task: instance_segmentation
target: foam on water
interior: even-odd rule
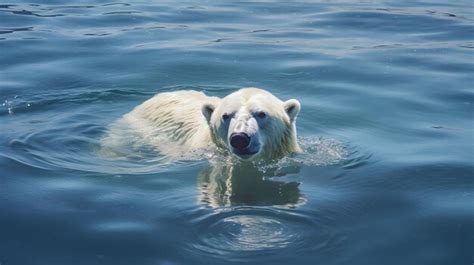
[[[298,137],[298,141],[304,152],[269,162],[265,161],[257,161],[253,163],[264,172],[272,170],[273,174],[281,174],[280,171],[287,167],[316,166],[326,166],[341,163],[346,159],[349,154],[341,142],[339,142],[333,139],[328,139],[318,136],[307,136],[303,137]]]

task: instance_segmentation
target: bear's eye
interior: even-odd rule
[[[230,117],[230,115],[228,114],[224,114],[223,113],[222,118],[224,121],[228,121]]]
[[[259,118],[262,119],[266,117],[267,115],[265,112],[261,111],[258,112],[257,111],[255,115]]]

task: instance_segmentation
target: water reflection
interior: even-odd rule
[[[275,170],[262,171],[262,169],[251,164],[234,164],[214,163],[209,167],[201,171],[198,175],[198,184],[201,194],[198,198],[198,202],[207,206],[215,208],[225,206],[245,205],[260,206],[275,206],[296,207],[306,202],[299,188],[300,183],[296,181],[283,181],[280,177],[300,172],[298,167],[289,167],[282,170],[281,167],[278,171],[279,176],[270,178],[267,176],[274,176]]]

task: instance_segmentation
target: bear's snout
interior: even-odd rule
[[[241,151],[247,148],[250,144],[251,139],[246,133],[240,132],[238,133],[232,133],[230,137],[230,143],[232,147],[240,151]]]

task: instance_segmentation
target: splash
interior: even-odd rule
[[[268,162],[262,161],[254,162],[254,165],[263,172],[271,172],[274,174],[280,175],[284,174],[283,170],[294,167],[309,166],[325,166],[343,163],[350,153],[345,148],[342,143],[336,140],[327,138],[311,136],[306,136],[304,137],[298,137],[298,141],[304,152]]]
[[[334,139],[328,139],[321,137],[299,137],[299,142],[304,151],[301,155],[293,158],[296,161],[305,165],[311,166],[328,165],[335,164],[339,163],[345,159],[348,154],[342,143]]]

